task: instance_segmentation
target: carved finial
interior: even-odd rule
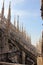
[[[8,16],[8,20],[10,23],[11,17],[11,0],[9,4]]]
[[[4,15],[4,0],[3,0],[3,4],[1,14],[2,18]]]

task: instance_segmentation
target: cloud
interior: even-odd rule
[[[13,8],[19,4],[23,4],[25,0],[11,0],[11,4],[12,8]]]
[[[13,9],[11,11],[11,16],[13,19],[15,15],[16,17],[18,14],[21,19],[24,18],[28,17],[28,18],[32,17],[36,18],[40,15],[39,12],[35,11],[30,12],[32,11],[19,10]],[[8,13],[8,9],[5,9],[5,13],[4,13],[7,18]]]
[[[24,0],[13,0],[13,1],[15,4],[24,2]]]
[[[17,15],[19,15],[21,17],[28,17],[26,16],[31,17],[35,17],[39,16],[39,12],[35,11],[31,11],[19,10],[12,8],[11,9],[11,14],[12,16]],[[11,1],[12,5],[15,3],[15,4],[19,3],[17,4],[24,2],[24,0],[11,0],[7,1],[9,0],[5,0],[5,15],[7,18],[8,11],[9,1]],[[0,0],[0,11],[1,11],[3,0]],[[33,1],[34,0],[32,0],[32,1]],[[15,6],[13,6],[13,7],[14,7]]]
[[[39,16],[39,12],[35,11],[31,11],[19,10],[14,10],[13,8],[12,13],[12,15],[20,15],[18,16],[23,17],[21,16],[26,17],[24,16],[28,17],[26,16],[31,17],[35,17]]]
[[[17,4],[23,3],[24,1],[25,0],[5,0],[6,4],[7,4],[11,1],[11,3],[13,6]]]
[[[14,5],[21,3],[22,3],[26,0],[11,0],[7,1],[9,0],[5,0],[5,15],[7,18],[9,4],[9,1],[11,1],[11,3],[13,7],[11,9],[11,14],[12,16],[17,15],[19,15],[21,17],[38,17],[40,15],[39,12],[35,11],[29,11],[25,10],[27,11],[23,10],[18,9],[20,10],[18,10],[14,8],[13,9]],[[0,13],[1,11],[3,0],[0,0]],[[35,0],[31,0],[33,1]]]

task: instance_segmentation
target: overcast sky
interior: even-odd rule
[[[40,0],[5,0],[5,15],[7,18],[8,9],[9,5],[9,1],[11,1],[11,20],[13,24],[14,20],[14,16],[18,17],[16,16],[19,15],[20,23],[20,25],[22,25],[22,21],[24,26],[24,27],[28,33],[30,36],[31,34],[32,44],[36,45],[35,44],[40,37],[42,28],[42,22],[40,10]],[[3,0],[0,0],[0,13],[1,11]]]

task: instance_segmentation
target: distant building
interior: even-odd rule
[[[41,48],[42,44],[41,46],[42,42],[42,39],[39,39],[39,42],[37,42],[36,47],[39,53],[41,53]]]
[[[41,16],[43,20],[43,0],[41,0],[41,10],[40,8],[41,12]]]

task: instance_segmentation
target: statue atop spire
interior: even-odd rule
[[[11,1],[9,5],[8,16],[8,22],[10,22],[11,18]]]
[[[3,0],[3,4],[1,14],[2,18],[4,15],[4,0]]]
[[[10,1],[8,13],[7,21],[6,30],[7,34],[8,34],[10,29],[10,25],[11,15],[11,3]]]
[[[17,30],[19,30],[19,16],[17,16]]]
[[[22,35],[23,33],[23,22],[22,24]]]
[[[14,17],[14,25],[16,28],[16,17]]]

